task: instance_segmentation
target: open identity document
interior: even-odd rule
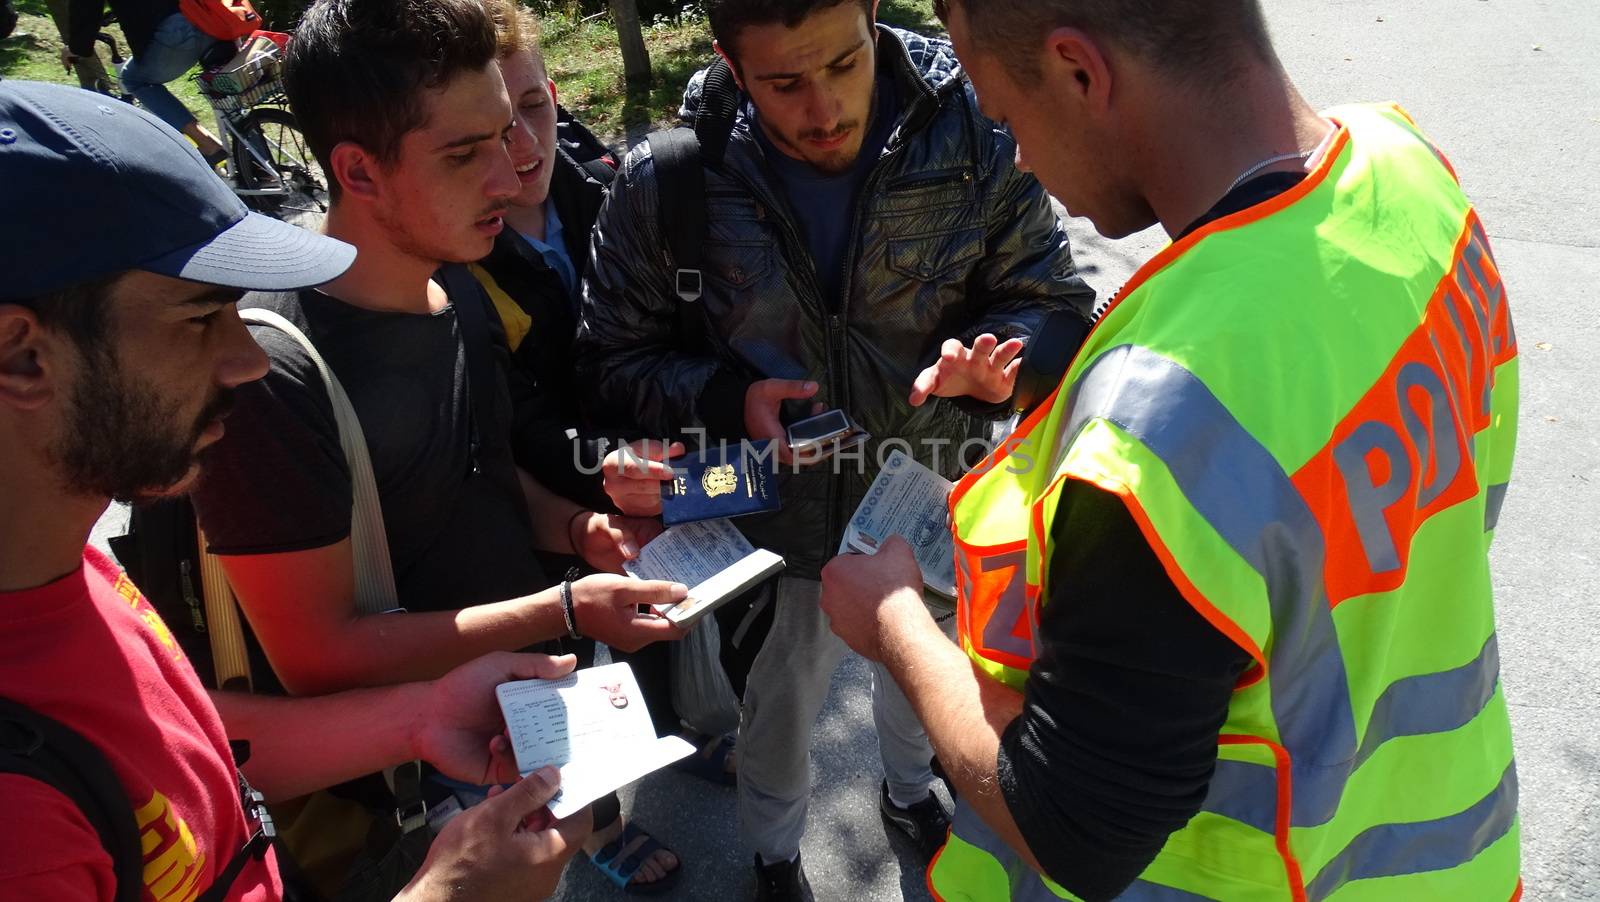
[[[679,582],[689,587],[687,597],[674,605],[657,607],[657,611],[677,626],[688,627],[723,603],[739,596],[783,569],[784,559],[770,550],[756,548],[726,519],[687,523],[669,528],[643,547],[637,558],[624,563],[625,572],[636,578]]]
[[[694,752],[696,747],[678,736],[658,737],[631,669],[625,662],[576,671],[561,679],[506,682],[497,687],[497,697],[505,719],[519,771],[524,775],[548,764],[559,768],[562,786],[547,807],[556,818],[568,817],[597,799]]]
[[[954,484],[916,462],[904,452],[896,450],[887,461],[847,525],[838,553],[856,552],[875,555],[880,544],[891,536],[900,536],[910,545],[921,571],[927,589],[953,600],[955,596],[954,544],[949,522],[948,499]]]

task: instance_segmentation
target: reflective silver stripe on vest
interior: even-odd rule
[[[1499,686],[1498,638],[1492,634],[1475,660],[1451,670],[1405,678],[1392,683],[1375,704],[1364,739],[1356,755],[1349,763],[1320,769],[1320,781],[1342,783],[1386,743],[1395,738],[1453,731],[1471,722],[1485,709]],[[1203,809],[1238,820],[1267,833],[1274,833],[1277,792],[1277,771],[1269,765],[1219,759]],[[1302,782],[1316,778],[1305,768],[1295,767],[1295,791],[1299,792]]]
[[[1323,584],[1325,540],[1312,512],[1276,459],[1243,427],[1199,379],[1173,361],[1134,345],[1106,351],[1077,381],[1068,400],[1070,415],[1057,439],[1063,454],[1084,425],[1097,417],[1115,424],[1162,459],[1189,503],[1262,577],[1269,592],[1274,638],[1270,660],[1273,712],[1293,770],[1291,823],[1297,827],[1316,827],[1331,821],[1351,772],[1391,738],[1454,730],[1476,717],[1493,694],[1498,677],[1497,644],[1492,635],[1477,658],[1457,669],[1399,680],[1380,698],[1358,749],[1346,674]],[[1273,834],[1278,793],[1276,773],[1272,766],[1220,761],[1204,808]]]
[[[1263,579],[1269,594],[1274,639],[1269,665],[1272,678],[1272,707],[1283,744],[1290,752],[1295,770],[1292,819],[1295,826],[1318,826],[1333,818],[1343,787],[1344,779],[1302,779],[1302,774],[1325,770],[1317,765],[1350,761],[1358,748],[1347,677],[1323,583],[1325,542],[1314,515],[1277,460],[1246,430],[1198,378],[1174,362],[1147,349],[1126,344],[1102,354],[1077,381],[1068,400],[1070,414],[1057,438],[1063,454],[1090,419],[1106,419],[1140,442],[1164,462],[1188,502]]]
[[[1358,768],[1385,743],[1397,737],[1449,732],[1460,728],[1471,722],[1488,705],[1498,686],[1499,665],[1497,635],[1491,634],[1477,657],[1461,667],[1397,680],[1388,686],[1376,702],[1362,743],[1350,769]]]
[[[1062,898],[1050,889],[1039,875],[1021,861],[1020,857],[992,831],[970,806],[958,800],[952,822],[952,834],[998,861],[1008,874],[1010,885],[1010,898],[1015,902],[1062,902]],[[1215,902],[1211,898],[1143,880],[1136,880],[1123,894],[1117,897],[1117,902]]]
[[[1492,531],[1496,529],[1508,488],[1508,484],[1501,483],[1488,486],[1486,492],[1485,531]]]
[[[1307,887],[1309,900],[1323,900],[1350,881],[1406,875],[1453,868],[1472,859],[1507,834],[1515,822],[1518,796],[1518,784],[1514,762],[1508,766],[1495,790],[1461,813],[1430,821],[1379,825],[1361,832],[1317,874]]]
[[[1048,888],[1038,874],[1023,862],[1020,858],[981,818],[969,805],[958,799],[952,821],[952,835],[973,846],[997,860],[1007,873],[1010,887],[1010,898],[1015,902],[1061,902],[1061,898]]]
[[[1219,758],[1202,809],[1240,821],[1268,834],[1276,833],[1277,786],[1276,769],[1271,766]]]

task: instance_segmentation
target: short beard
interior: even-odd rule
[[[75,495],[127,501],[145,500],[165,494],[181,483],[197,463],[196,446],[205,428],[226,414],[233,404],[232,392],[220,392],[207,403],[196,421],[181,433],[176,430],[182,416],[180,403],[163,401],[153,386],[133,373],[125,371],[109,348],[82,348],[83,366],[70,391],[64,431],[48,449],[68,490]]]
[[[864,147],[858,147],[855,154],[845,157],[842,151],[836,151],[822,159],[806,157],[805,142],[814,139],[825,139],[846,131],[860,127],[860,122],[848,122],[836,127],[831,134],[816,130],[805,131],[792,140],[787,137],[771,131],[767,132],[768,137],[773,139],[816,170],[828,176],[842,175],[850,171],[856,164]]]
[[[460,252],[432,238],[432,232],[426,232],[427,237],[412,227],[405,217],[380,206],[374,210],[374,218],[383,229],[391,243],[399,250],[412,257],[439,265],[451,263],[474,263],[489,252],[475,252],[465,256]],[[491,210],[485,211],[484,216],[504,214],[506,205],[501,205]]]

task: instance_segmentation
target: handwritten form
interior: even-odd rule
[[[547,764],[559,768],[562,787],[547,807],[556,818],[568,817],[597,799],[694,752],[696,747],[677,736],[657,737],[634,675],[626,663],[620,663],[577,671],[562,679],[508,682],[497,687],[497,695],[511,739],[519,771],[525,775]]]

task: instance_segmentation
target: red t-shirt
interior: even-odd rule
[[[0,594],[0,694],[62,722],[95,744],[107,758],[132,802],[144,852],[145,900],[188,902],[207,889],[249,837],[223,724],[196,674],[152,606],[108,557],[88,547],[80,571],[38,589]],[[9,899],[113,900],[115,887],[110,857],[86,819],[67,797],[27,777],[0,774],[0,894]],[[228,899],[261,902],[283,896],[274,858],[251,861],[234,884]]]

